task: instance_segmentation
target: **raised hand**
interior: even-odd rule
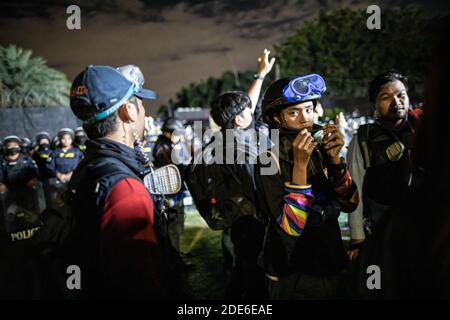
[[[265,77],[271,70],[275,62],[275,58],[272,57],[269,62],[269,60],[270,50],[266,49],[264,49],[264,51],[262,55],[258,58],[258,65],[257,74],[260,76]]]

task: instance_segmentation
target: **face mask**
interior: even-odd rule
[[[88,139],[84,136],[77,136],[75,139],[76,143],[79,145],[84,145],[87,140]]]
[[[5,150],[5,155],[8,156],[14,156],[20,153],[20,148],[16,148],[18,147],[14,148],[9,148]]]
[[[39,146],[39,150],[44,151],[45,151],[49,150],[50,146],[50,145],[45,143],[40,145]]]
[[[298,129],[292,128],[285,126],[281,126],[280,125],[279,130],[280,137],[284,137],[287,136],[287,137],[295,139],[295,138],[298,134],[301,131]]]

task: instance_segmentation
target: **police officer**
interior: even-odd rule
[[[33,160],[26,155],[22,154],[20,145],[22,141],[18,136],[8,136],[3,141],[3,147],[4,155],[1,160],[0,167],[0,190],[3,213],[7,208],[8,206],[14,203],[28,209],[41,209],[39,208],[35,208],[35,203],[30,195],[30,189],[35,187],[38,183],[37,177],[38,177],[37,167]]]
[[[50,204],[51,200],[51,189],[49,184],[49,180],[51,177],[50,171],[47,166],[51,162],[52,158],[52,151],[50,148],[50,144],[51,138],[48,132],[43,131],[37,134],[35,140],[35,145],[32,158],[35,162],[37,166],[39,175],[39,180],[42,182],[45,198],[40,200],[46,203],[46,205]]]
[[[69,128],[64,128],[59,131],[57,135],[59,139],[60,147],[56,148],[51,154],[51,160],[45,164],[50,174],[49,184],[51,189],[51,195],[49,201],[49,206],[56,209],[61,205],[58,201],[60,196],[66,189],[66,183],[70,181],[73,171],[81,160],[83,156],[82,152],[77,148],[72,145],[74,138],[74,131]]]
[[[60,147],[56,148],[52,153],[52,159],[47,166],[53,176],[57,177],[59,181],[65,183],[69,181],[71,177],[73,171],[81,160],[83,156],[82,152],[78,148],[73,146],[74,135],[74,131],[69,128],[63,128],[57,133],[60,143]]]
[[[43,199],[41,182],[37,180],[38,173],[34,162],[28,156],[21,153],[20,143],[21,139],[16,136],[9,136],[4,139],[5,154],[0,160],[0,196],[3,208],[0,208],[0,253],[1,257],[0,262],[1,275],[0,296],[10,299],[40,299],[44,297],[45,291],[49,286],[46,278],[42,276],[42,256],[38,256],[33,238],[43,225],[38,215],[45,209],[45,203],[39,201]]]
[[[31,157],[32,155],[32,144],[30,139],[26,137],[22,137],[21,140],[21,145],[20,143],[21,151],[22,153]]]
[[[81,127],[77,127],[75,130],[75,140],[74,144],[79,150],[83,152],[84,155],[86,149],[86,145],[85,144],[88,139],[88,138],[83,128]]]
[[[47,132],[43,131],[44,132],[39,132],[36,136],[36,142],[35,140],[36,145],[34,149],[33,159],[36,163],[41,180],[49,179],[49,171],[47,167],[47,163],[51,162],[50,136]]]
[[[54,150],[60,146],[60,140],[58,136],[59,135],[55,135],[52,140],[50,146],[51,150]]]

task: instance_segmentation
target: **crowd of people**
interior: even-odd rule
[[[28,209],[40,212],[44,210],[47,206],[52,207],[56,206],[55,202],[64,185],[69,181],[72,173],[82,159],[85,148],[84,144],[87,138],[82,128],[78,127],[75,131],[69,128],[62,128],[53,139],[47,132],[41,132],[37,134],[33,144],[28,138],[11,135],[4,138],[2,142],[0,173],[1,207],[3,213],[12,204],[16,204]]]
[[[211,105],[211,118],[219,129],[205,141],[178,119],[166,118],[156,140],[146,135],[146,120],[143,101],[157,99],[156,92],[144,88],[144,76],[137,66],[116,67],[89,65],[73,81],[70,93],[70,106],[83,125],[77,129],[62,128],[54,139],[46,132],[37,133],[34,144],[28,139],[10,135],[3,139],[0,170],[1,230],[4,243],[0,282],[3,296],[42,298],[53,297],[74,299],[107,298],[146,298],[153,299],[190,298],[190,291],[186,281],[189,259],[179,248],[185,217],[183,198],[189,191],[199,212],[211,228],[222,230],[223,258],[228,261],[228,281],[224,299],[317,299],[449,297],[448,198],[449,158],[444,122],[448,117],[448,99],[444,93],[448,60],[443,47],[438,49],[424,98],[425,108],[412,108],[409,100],[407,76],[394,71],[382,72],[369,83],[368,96],[374,115],[372,119],[340,114],[332,121],[323,121],[321,98],[326,89],[326,75],[310,74],[277,79],[260,97],[262,84],[276,62],[267,49],[259,58],[257,71],[248,92],[234,91],[221,93]],[[150,169],[176,164],[184,183],[179,192],[166,197],[149,193],[142,180]],[[32,239],[24,250],[33,255],[35,266],[33,274],[46,280],[37,281],[23,276],[22,286],[15,281],[26,269],[13,267],[15,245]],[[78,265],[82,271],[82,290],[61,289],[59,277],[68,265]],[[232,155],[232,162],[194,162],[198,148],[214,157],[220,153]],[[367,266],[380,267],[381,287],[374,290],[367,285]],[[343,241],[337,218],[348,214],[351,240],[347,247]],[[267,140],[254,135],[255,131],[268,136]],[[22,264],[31,257],[20,257]],[[21,294],[28,288],[33,294]],[[47,268],[53,272],[36,272]]]

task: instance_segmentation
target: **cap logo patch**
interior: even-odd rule
[[[88,88],[87,87],[83,85],[84,86],[79,86],[75,88],[71,91],[71,96],[80,95],[82,95],[87,94],[88,90]]]

